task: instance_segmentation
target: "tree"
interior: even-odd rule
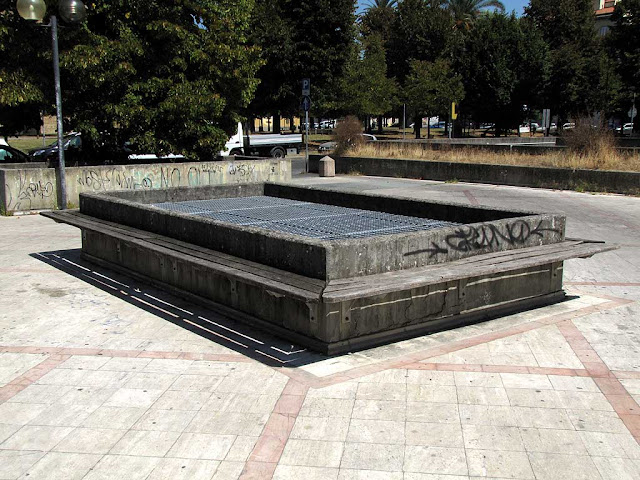
[[[447,0],[447,8],[453,17],[456,28],[469,30],[477,18],[488,10],[492,9],[503,14],[505,10],[504,4],[498,0]]]
[[[364,13],[359,17],[360,25],[360,29],[361,33],[365,38],[371,35],[376,35],[380,37],[384,45],[391,37],[392,31],[396,16],[396,8],[397,2],[394,0],[377,0],[369,4]]]
[[[457,68],[463,78],[466,96],[461,108],[472,116],[474,120],[494,123],[498,134],[505,128],[517,126],[526,114],[523,110],[523,106],[534,107],[539,105],[539,92],[546,80],[548,72],[547,47],[540,34],[527,19],[518,19],[513,15],[495,14],[485,15],[477,19],[472,30],[466,33],[455,55]]]
[[[196,159],[210,159],[222,149],[229,135],[234,132],[242,110],[249,103],[257,84],[254,74],[260,64],[258,50],[247,42],[249,17],[253,4],[252,0],[184,0],[179,2],[156,0],[142,3],[131,0],[114,0],[107,2],[97,2],[90,5],[87,21],[80,29],[66,30],[61,38],[65,113],[73,126],[83,132],[83,146],[109,156],[120,150],[125,142],[130,142],[140,150],[157,153],[180,153]]]
[[[640,95],[640,0],[621,0],[616,6],[612,17],[613,25],[607,39],[609,54],[613,61],[621,82],[619,104],[620,113],[626,117],[633,94]],[[636,131],[640,126],[640,116],[636,115],[635,119]]]
[[[559,0],[552,2],[545,0],[531,0],[530,5],[525,8],[526,17],[530,19],[541,33],[550,50],[550,77],[544,92],[545,102],[560,119],[560,124],[570,116],[578,116],[602,110],[607,104],[606,94],[608,87],[602,84],[603,80],[610,78],[606,71],[607,63],[601,43],[596,34],[594,23],[593,4],[591,0]]]
[[[38,128],[41,124],[41,111],[47,107],[47,99],[53,104],[53,78],[51,65],[49,32],[21,18],[18,14],[13,0],[0,0],[0,56],[2,60],[0,67],[0,135],[5,138],[30,128]]]
[[[454,72],[449,62],[443,59],[438,59],[433,62],[415,60],[411,61],[411,71],[407,77],[404,91],[408,103],[413,110],[416,121],[414,127],[416,138],[420,138],[421,117],[425,116],[429,117],[435,115],[446,115],[452,103],[461,101],[464,97],[464,89],[461,76]]]
[[[354,114],[365,120],[369,128],[369,117],[376,116],[380,117],[393,107],[397,88],[395,80],[387,78],[386,56],[381,37],[373,35],[365,39],[363,45],[359,42],[355,43],[353,48],[352,59],[347,68],[346,73],[342,81],[341,91],[343,96],[342,107],[346,113]],[[378,126],[380,132],[382,126],[379,117]]]

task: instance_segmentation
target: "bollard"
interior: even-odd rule
[[[328,156],[326,156],[319,160],[319,177],[335,177],[335,160]]]

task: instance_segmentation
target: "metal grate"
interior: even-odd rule
[[[199,216],[238,225],[259,227],[275,231],[326,240],[356,238],[427,230],[457,225],[457,223],[364,210],[265,196],[226,198],[194,201],[157,203],[152,206],[166,210]]]

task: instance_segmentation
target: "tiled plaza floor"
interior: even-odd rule
[[[457,480],[474,478],[553,479],[640,479],[640,304],[640,199],[480,185],[338,177],[323,183],[353,191],[369,191],[466,203],[501,204],[568,214],[568,235],[621,244],[620,250],[565,264],[565,285],[571,299],[560,304],[348,355],[329,358],[309,352],[136,281],[79,260],[80,231],[37,216],[0,218],[0,479],[276,479]],[[321,183],[317,177],[301,177],[298,184]]]

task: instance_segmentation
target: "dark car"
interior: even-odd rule
[[[63,136],[63,141],[65,156],[65,163],[69,166],[71,166],[78,161],[82,148],[82,139],[80,133],[71,133]],[[33,161],[38,162],[45,162],[50,165],[55,165],[58,161],[58,143],[57,141],[45,147],[29,151]]]
[[[23,152],[15,148],[8,145],[0,144],[0,164],[5,163],[5,164],[12,163],[27,163],[33,161],[31,157]]]

